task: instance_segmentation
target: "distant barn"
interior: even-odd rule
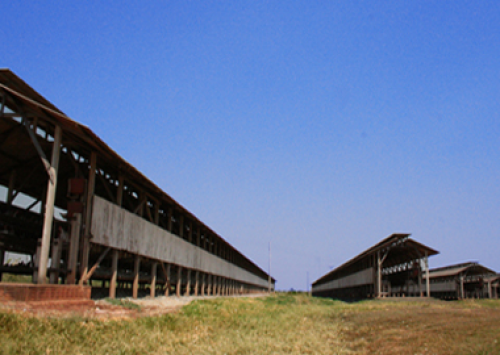
[[[500,276],[494,271],[475,262],[464,263],[431,269],[429,273],[431,296],[438,298],[445,299],[485,298],[499,298],[499,290]]]
[[[118,294],[128,296],[167,294],[174,292],[178,295],[200,295],[245,293],[273,289],[275,281],[263,270],[117,154],[90,129],[68,117],[8,69],[1,69],[0,77],[0,191],[5,197],[0,203],[0,281],[2,273],[31,275],[36,284],[89,284],[99,287],[94,290],[114,298]],[[17,264],[6,264],[5,252],[13,252],[26,255],[25,261]],[[167,154],[158,164],[167,164],[175,170],[175,162],[169,161]],[[62,298],[65,291],[55,292]]]
[[[437,251],[410,238],[410,234],[393,234],[315,281],[312,285],[312,294],[316,296],[347,300],[354,300],[377,297],[402,296],[422,296],[425,292],[429,297],[429,285],[423,285],[425,279],[424,276],[429,273],[428,257],[438,254]]]

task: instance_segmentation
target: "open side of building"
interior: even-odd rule
[[[475,262],[468,262],[431,269],[429,273],[431,296],[442,299],[489,298],[499,298],[499,293],[500,275],[494,271]]]
[[[410,238],[410,234],[393,234],[315,281],[312,285],[312,292],[313,296],[327,297],[346,300],[355,300],[376,297],[403,296],[421,296],[425,293],[429,297],[429,284],[423,285],[424,275],[429,272],[428,257],[438,254],[437,251]]]
[[[96,286],[92,291],[109,297],[167,294],[174,292],[178,295],[204,295],[242,293],[273,290],[276,281],[269,275],[123,159],[88,128],[68,117],[8,69],[0,69],[0,186],[7,192],[4,201],[0,201],[0,282],[2,272],[31,275],[36,284],[88,284]],[[13,266],[5,264],[5,251],[26,254],[30,260]],[[170,164],[167,157],[160,163]]]

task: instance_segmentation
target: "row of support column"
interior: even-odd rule
[[[175,293],[177,297],[194,295],[192,296],[221,296],[248,293],[253,291],[254,287],[246,285],[236,281],[219,276],[205,273],[198,270],[193,270],[177,266],[175,285],[171,284],[172,277],[171,270],[171,264],[165,264],[159,261],[151,262],[150,283],[149,281],[150,296],[155,298],[156,294],[158,277],[158,265],[162,271],[164,284],[161,287],[165,296],[169,296],[174,285]],[[117,294],[118,278],[119,254],[119,250],[113,250],[112,254],[111,277],[109,283],[109,298],[116,298]],[[134,258],[134,266],[132,286],[132,297],[136,299],[139,295],[140,283],[140,269],[142,258],[136,255]],[[194,275],[194,280],[191,279]],[[183,274],[186,276],[184,279]]]

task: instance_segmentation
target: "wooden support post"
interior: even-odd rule
[[[147,197],[145,193],[142,191],[139,192],[138,201],[139,203],[133,211],[133,213],[138,215],[142,217],[143,215],[144,209],[144,205],[145,205],[147,201]]]
[[[76,276],[79,246],[80,244],[80,234],[82,217],[79,213],[74,215],[74,216],[70,223],[70,229],[71,227],[70,236],[70,242],[68,258],[68,274],[66,280],[66,284],[75,284],[76,280]]]
[[[181,290],[182,272],[182,267],[180,266],[178,266],[177,278],[176,289],[176,296],[179,297],[181,296]]]
[[[165,296],[169,296],[171,288],[170,277],[171,264],[168,264],[166,269],[166,273],[167,277],[166,284]]]
[[[134,270],[133,289],[133,297],[134,299],[138,298],[139,281],[140,273],[140,264],[141,258],[139,255],[135,255],[134,264]]]
[[[423,297],[422,284],[422,279],[421,264],[421,259],[419,259],[419,270],[418,281],[418,285],[419,293],[420,297]]]
[[[187,280],[185,290],[184,296],[188,296],[190,295],[191,279],[191,269],[187,269]]]
[[[157,262],[153,262],[152,264],[151,271],[151,278],[150,293],[150,297],[153,297],[153,299],[156,295],[156,283],[157,271],[157,267],[158,263]]]
[[[460,286],[459,295],[460,299],[464,299],[465,298],[464,289],[464,279],[463,275],[458,276],[460,277]]]
[[[33,275],[33,281],[35,284],[38,280],[38,269],[40,257],[41,249],[41,239],[40,237],[37,241],[37,248],[35,253],[32,259],[33,259],[34,268]]]
[[[194,295],[197,296],[198,296],[199,282],[199,272],[197,269],[195,272],[195,278]]]
[[[55,196],[57,187],[57,179],[60,153],[62,134],[62,128],[56,125],[52,150],[51,165],[49,171],[48,170],[49,176],[47,190],[46,202],[43,227],[41,247],[39,256],[38,275],[38,284],[46,284],[46,279],[48,258],[53,221]]]
[[[167,211],[167,230],[170,232],[172,232],[172,218],[173,210],[170,206]]]
[[[4,263],[5,255],[5,251],[2,247],[0,250],[0,268],[3,267]],[[0,283],[2,280],[2,272],[0,269]]]
[[[381,272],[381,266],[380,251],[378,251],[377,254],[377,293],[377,297],[380,298],[381,296],[382,289],[381,286],[381,279],[382,281]]]
[[[205,288],[206,274],[202,272],[201,277],[201,287],[200,292],[202,297],[203,296],[205,295]]]
[[[188,242],[191,243],[192,243],[192,238],[193,234],[192,223],[189,223],[188,239]]]
[[[59,238],[53,240],[52,246],[51,267],[51,269],[49,279],[49,283],[52,284],[58,284],[59,274],[60,263],[62,251],[62,240]]]
[[[164,295],[167,296],[169,296],[170,290],[170,264],[167,265],[167,270],[165,267],[163,262],[160,262],[160,265],[164,276],[165,282],[165,286],[164,284],[165,290]]]
[[[212,292],[212,276],[213,275],[209,274],[207,276],[207,295],[210,296]]]
[[[380,251],[377,252],[377,287],[378,291],[377,293],[377,297],[382,297],[383,293],[383,289],[382,291],[383,286],[382,275],[383,263],[385,260],[387,256],[389,251],[387,250],[381,258]]]
[[[16,174],[16,170],[12,170],[10,175],[9,177],[9,181],[7,195],[7,203],[8,205],[12,205],[14,199],[15,187]]]
[[[90,246],[90,229],[92,214],[92,204],[95,185],[96,173],[97,156],[95,152],[92,152],[90,159],[90,168],[87,186],[87,194],[86,198],[84,228],[82,248],[82,254],[80,272],[81,277],[80,280],[80,284],[82,284],[84,276],[87,274],[89,258]]]
[[[159,201],[155,201],[154,210],[154,223],[157,225],[159,225],[160,216],[159,213]]]
[[[184,237],[184,217],[182,214],[179,219],[179,237],[182,238]]]
[[[487,282],[488,298],[491,299],[492,297],[492,286],[491,281],[489,281]]]
[[[112,299],[116,298],[117,275],[118,272],[119,250],[113,250],[112,259],[112,273],[110,282],[109,293],[109,297]]]
[[[120,175],[118,179],[119,183],[117,192],[117,196],[116,201],[117,205],[121,207],[122,206],[123,198],[124,184],[124,180],[123,176]]]
[[[111,249],[110,247],[107,247],[101,254],[96,262],[90,270],[84,275],[80,281],[80,284],[83,284],[87,282],[91,278],[93,274],[97,269],[102,261]]]
[[[426,285],[427,297],[430,297],[431,295],[430,285],[429,270],[428,256],[428,252],[426,250],[425,255],[425,260],[426,278]]]

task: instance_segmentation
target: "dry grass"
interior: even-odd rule
[[[343,354],[339,323],[330,321],[330,315],[334,308],[334,301],[315,300],[305,296],[280,295],[275,297],[265,298],[247,298],[219,299],[193,302],[177,314],[143,318],[127,321],[111,321],[105,322],[87,319],[59,319],[24,317],[20,315],[0,313],[0,354],[198,354]]]
[[[500,354],[500,300],[449,302],[392,302],[376,301],[360,303],[343,313],[343,321],[348,324],[345,334],[346,340],[350,342],[353,350],[361,354]]]
[[[181,312],[160,316],[118,321],[103,321],[79,318],[64,319],[29,317],[14,314],[0,313],[0,354],[253,354],[495,354],[500,354],[500,301],[462,302],[395,302],[373,301],[350,304],[335,301],[311,298],[305,295],[279,294],[268,298],[230,298],[196,301],[182,308]]]

